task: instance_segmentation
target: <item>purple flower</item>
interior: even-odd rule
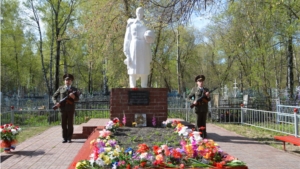
[[[153,116],[152,121],[152,125],[155,127],[157,125],[155,116]]]
[[[192,142],[193,153],[193,157],[197,157],[197,144],[194,138]]]
[[[123,114],[123,118],[122,122],[125,127],[126,125],[126,117],[124,112]]]
[[[99,153],[105,152],[105,151],[103,147],[99,148],[99,149],[98,153],[101,154]]]

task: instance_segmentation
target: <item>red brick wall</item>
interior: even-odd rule
[[[152,119],[155,114],[157,125],[157,126],[161,126],[161,123],[166,120],[167,120],[168,113],[167,104],[167,88],[139,88],[135,89],[129,88],[114,88],[111,90],[110,99],[110,118],[112,119],[116,117],[118,117],[122,122],[123,116],[123,112],[125,113],[126,119],[126,126],[132,126],[132,122],[134,122],[134,120],[135,114],[139,113],[142,114],[146,114],[147,122],[147,126],[152,126]],[[129,105],[128,102],[128,91],[131,91],[129,90],[145,91],[149,91],[149,105]]]

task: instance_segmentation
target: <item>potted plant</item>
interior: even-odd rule
[[[0,129],[1,139],[1,148],[4,148],[5,153],[6,152],[10,152],[10,150],[14,150],[16,146],[17,140],[17,135],[20,133],[21,129],[20,127],[13,125],[15,124],[9,123],[11,124],[7,124],[1,125]]]

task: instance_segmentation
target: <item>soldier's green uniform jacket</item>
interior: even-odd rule
[[[207,96],[204,94],[207,92],[208,92],[210,91],[206,88],[200,89],[197,85],[197,87],[192,88],[191,92],[188,96],[188,98],[190,101],[192,105],[194,101],[197,100],[204,95],[203,97],[205,97],[202,99],[209,101],[211,100],[210,96],[208,99]],[[208,103],[206,102],[198,102],[196,106],[195,107],[195,113],[200,112],[208,112]],[[194,98],[193,100],[191,99]],[[206,92],[204,93],[202,92]]]
[[[52,100],[54,104],[55,104],[60,100],[66,97],[70,92],[69,93],[66,86],[60,86],[57,91],[53,94]],[[80,98],[76,95],[75,94],[75,99],[69,98],[69,101],[74,103],[72,104],[65,104],[65,106],[61,106],[60,109],[62,112],[66,111],[75,110],[75,106],[74,101],[78,101],[79,99]],[[68,90],[71,91],[77,91],[77,88],[70,86],[72,87]],[[59,100],[58,99],[59,96]]]

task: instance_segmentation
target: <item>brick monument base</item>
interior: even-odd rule
[[[150,127],[154,125],[152,125],[152,120],[154,116],[156,119],[156,126],[161,126],[162,122],[167,120],[168,115],[167,102],[167,92],[168,92],[167,88],[112,88],[110,95],[110,119],[117,117],[122,121],[123,117],[123,112],[126,117],[126,126],[131,127],[133,122],[135,122],[135,114],[146,114],[146,126]],[[147,104],[130,104],[129,93],[132,92],[144,92],[149,93],[148,98],[149,99]],[[146,100],[141,100],[144,101]]]

